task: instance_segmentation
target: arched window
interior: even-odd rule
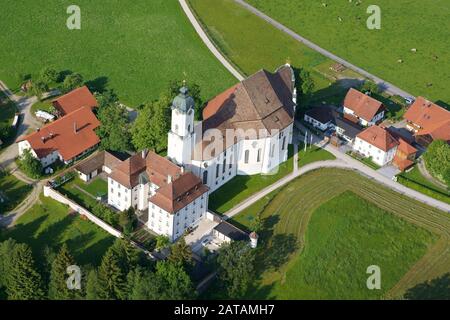
[[[261,160],[261,150],[262,152],[261,148],[259,148],[257,154],[257,162],[260,162]]]
[[[220,177],[219,176],[220,164],[217,164],[216,167],[216,178]]]
[[[191,127],[189,123],[188,128],[188,133],[192,132],[191,131]]]
[[[224,158],[222,168],[222,173],[225,173],[226,167],[226,158]]]
[[[248,164],[249,160],[249,150],[246,150],[245,153],[245,163]]]
[[[208,181],[208,172],[206,169],[203,173],[203,184],[204,184],[206,185]]]

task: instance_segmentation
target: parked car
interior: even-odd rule
[[[409,105],[412,104],[415,100],[413,97],[406,97],[404,98],[405,102]]]
[[[211,243],[211,238],[207,237],[209,238],[204,239],[201,243],[202,246],[205,247]]]

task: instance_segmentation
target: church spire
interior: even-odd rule
[[[182,112],[185,113],[194,108],[194,102],[193,98],[189,95],[189,91],[187,86],[185,85],[185,81],[183,81],[183,86],[180,88],[179,93],[174,99],[172,105],[172,109],[177,109]]]

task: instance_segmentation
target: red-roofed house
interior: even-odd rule
[[[347,113],[347,118],[351,117],[361,125],[364,126],[369,126],[374,125],[382,121],[384,117],[385,111],[383,104],[379,101],[355,89],[351,88],[348,92],[344,100],[343,107],[343,111],[345,116]]]
[[[108,204],[122,211],[126,210],[131,207],[139,211],[148,210],[148,228],[159,234],[167,235],[172,242],[183,235],[186,229],[198,225],[200,221],[206,217],[208,202],[208,187],[204,185],[200,179],[191,172],[184,172],[183,168],[160,156],[153,152],[142,152],[129,158],[114,168],[108,178]]]
[[[407,129],[413,132],[417,143],[426,146],[435,140],[443,140],[450,143],[450,112],[439,106],[429,101],[422,97],[418,97],[414,103],[412,104],[404,115],[404,118],[407,122]]]
[[[22,138],[18,143],[19,155],[22,155],[25,149],[30,149],[32,154],[41,161],[43,167],[47,167],[56,161],[60,160],[67,164],[72,162],[97,147],[100,141],[94,130],[101,124],[92,111],[90,107],[83,107],[43,127],[37,131]]]
[[[354,151],[364,156],[372,159],[372,161],[378,165],[383,166],[391,162],[401,170],[403,171],[412,165],[413,165],[417,150],[402,138],[391,133],[393,131],[379,126],[376,125],[369,127],[357,135],[353,147]]]
[[[62,117],[63,116],[69,114],[83,107],[87,107],[92,108],[97,107],[97,102],[95,98],[86,86],[83,86],[72,91],[52,101],[53,105]]]

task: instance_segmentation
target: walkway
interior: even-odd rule
[[[420,159],[418,164],[417,165],[418,168],[420,172],[425,178],[438,187],[442,188],[445,190],[449,189],[448,188],[445,184],[438,180],[429,173],[425,165],[425,161],[422,159]]]
[[[244,78],[229,62],[217,49],[205,32],[195,17],[186,1],[187,0],[179,0],[179,2],[186,15],[203,42],[214,55],[224,66],[230,73],[240,81],[244,80]]]
[[[394,95],[399,95],[403,97],[411,97],[413,96],[409,93],[378,77],[368,72],[361,68],[356,66],[345,60],[322,48],[305,38],[299,35],[290,29],[273,19],[249,4],[242,0],[233,0],[237,3],[242,6],[246,9],[264,20],[293,38],[297,41],[302,43],[312,49],[331,59],[364,76],[371,79],[378,84],[384,90]]]

